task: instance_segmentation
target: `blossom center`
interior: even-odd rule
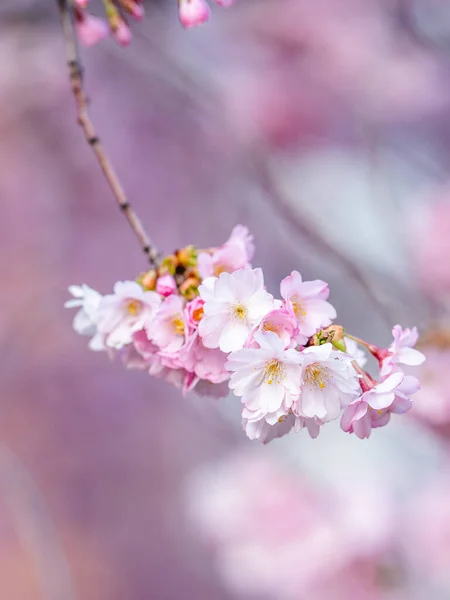
[[[174,332],[178,335],[183,335],[184,333],[184,322],[180,315],[178,313],[172,320],[172,325]]]
[[[201,306],[192,311],[192,317],[194,321],[199,322],[203,316],[204,311],[203,306]]]
[[[130,316],[136,316],[141,312],[142,308],[142,303],[138,300],[128,300],[126,306],[127,311]]]
[[[269,331],[276,333],[278,336],[280,327],[270,322],[265,322],[262,327],[262,329],[264,332]]]
[[[298,318],[306,316],[306,312],[299,296],[296,295],[291,298],[291,302],[294,313],[296,316]]]
[[[286,371],[285,367],[283,363],[275,359],[274,359],[266,363],[264,370],[264,381],[270,385],[272,385],[274,382],[280,384],[286,376]]]
[[[239,304],[234,305],[232,308],[232,316],[238,321],[242,321],[247,318],[248,311],[247,307],[244,305],[239,303]]]
[[[305,380],[312,386],[319,390],[324,390],[328,376],[325,370],[321,368],[318,364],[314,363],[315,364],[308,365],[305,370]]]

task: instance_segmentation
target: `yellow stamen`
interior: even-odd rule
[[[177,335],[183,335],[184,333],[184,323],[181,317],[181,315],[176,315],[172,320],[172,325],[174,330]]]
[[[277,326],[270,322],[265,322],[262,327],[262,330],[265,331],[269,331],[279,334],[279,326]]]
[[[326,371],[314,363],[315,364],[308,365],[305,370],[306,371],[305,378],[308,383],[312,385],[317,389],[322,390],[326,387],[326,381],[328,377]]]
[[[297,318],[303,317],[307,314],[302,305],[301,300],[298,296],[293,296],[291,299],[291,303],[293,308],[294,314],[295,314]]]
[[[127,310],[129,314],[129,315],[134,316],[138,315],[141,312],[142,306],[141,302],[137,300],[129,300],[127,303]]]
[[[247,316],[248,311],[246,306],[241,304],[237,304],[232,307],[232,315],[236,320],[240,321],[244,320]]]
[[[275,359],[274,359],[266,363],[264,371],[265,378],[264,381],[270,385],[274,383],[280,383],[286,376],[286,372],[284,364]]]

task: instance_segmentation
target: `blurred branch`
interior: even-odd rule
[[[83,85],[83,70],[79,57],[73,21],[67,0],[57,0],[65,42],[67,63],[69,71],[69,76],[77,110],[77,120],[83,130],[86,140],[91,147],[119,206],[139,241],[142,249],[153,266],[157,266],[159,259],[159,253],[151,241],[140,220],[127,199],[125,192],[113,167],[104,150],[88,112],[88,100]]]
[[[5,445],[0,445],[0,494],[5,500],[13,516],[20,537],[32,557],[38,578],[43,592],[42,597],[48,600],[75,600],[76,596],[69,569],[63,550],[59,542],[50,514],[40,493],[26,469],[15,455]]]

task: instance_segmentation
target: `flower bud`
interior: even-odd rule
[[[208,21],[210,13],[209,8],[205,0],[179,0],[179,19],[183,27],[190,28]]]
[[[174,278],[171,274],[167,273],[159,277],[156,283],[156,291],[161,295],[166,297],[176,292],[177,286]]]

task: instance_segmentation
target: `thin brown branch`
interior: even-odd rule
[[[91,147],[120,208],[136,236],[151,265],[157,266],[159,262],[159,254],[145,230],[140,220],[130,204],[120,181],[100,141],[88,112],[88,101],[83,84],[83,69],[79,58],[76,37],[70,9],[67,0],[57,0],[65,42],[67,64],[69,71],[69,76],[77,110],[77,120],[83,131],[87,142]]]

